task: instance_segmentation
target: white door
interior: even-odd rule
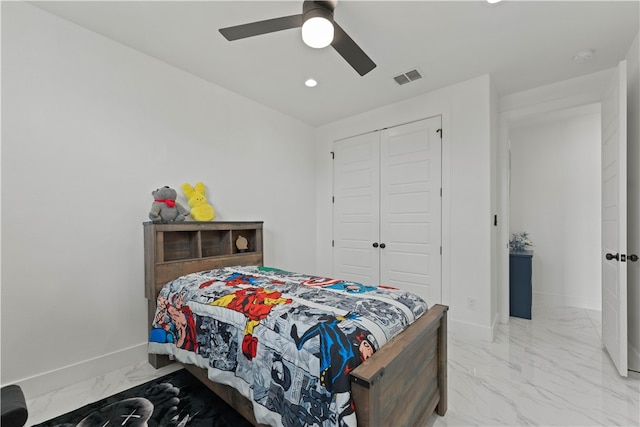
[[[410,291],[421,296],[430,304],[441,302],[441,189],[441,140],[439,130],[441,126],[441,117],[437,117],[387,129],[381,132],[381,149],[380,266],[381,284],[387,285]]]
[[[627,209],[626,168],[627,164],[626,153],[627,144],[626,119],[626,61],[622,61],[616,69],[613,77],[602,98],[602,268],[602,335],[603,343],[621,376],[627,377],[627,304],[626,217]]]
[[[375,285],[379,284],[379,250],[373,246],[379,234],[379,167],[380,159],[378,131],[334,142],[334,182],[333,225],[334,229],[333,268],[333,277],[365,284]]]
[[[431,304],[441,302],[441,197],[441,140],[440,135],[441,117],[436,117],[334,142],[334,210],[333,217],[334,231],[333,274],[335,278],[375,285],[386,285],[408,290],[422,296]]]

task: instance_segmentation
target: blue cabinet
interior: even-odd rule
[[[509,292],[510,316],[528,319],[531,319],[532,295],[532,265],[533,251],[524,250],[526,251],[510,251],[509,276]]]

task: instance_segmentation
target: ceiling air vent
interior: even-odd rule
[[[395,76],[394,79],[399,85],[403,85],[405,84],[416,80],[422,78],[422,77],[418,70],[414,69],[405,73]]]

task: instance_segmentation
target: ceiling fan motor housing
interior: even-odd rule
[[[328,20],[333,23],[333,15],[334,7],[332,2],[328,1],[303,1],[303,22],[314,17],[319,17],[324,18]]]
[[[303,3],[303,14],[305,14],[312,9],[316,9],[320,8],[330,12],[332,15],[335,8],[335,3],[337,2],[331,1],[313,1],[305,0]]]

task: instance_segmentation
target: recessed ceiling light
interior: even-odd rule
[[[314,79],[310,78],[305,81],[305,85],[308,87],[315,87],[317,85],[317,81]]]
[[[498,3],[502,0],[488,0],[486,1],[490,4],[492,4]]]
[[[594,52],[591,50],[586,49],[579,52],[573,57],[573,60],[580,63],[588,61],[592,59],[593,58]]]

